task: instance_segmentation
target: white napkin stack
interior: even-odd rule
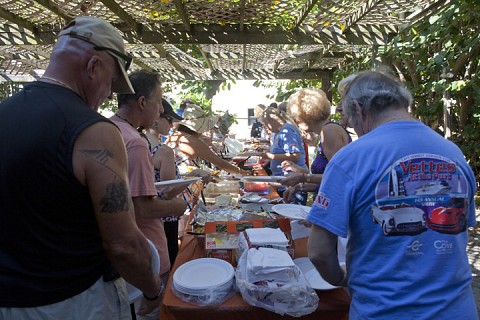
[[[287,282],[291,280],[296,267],[291,257],[285,251],[269,248],[252,248],[248,250],[247,263],[247,278],[249,282],[253,283],[261,281],[266,281]]]
[[[270,245],[283,246],[288,247],[288,240],[285,234],[280,229],[268,228],[251,228],[245,230],[251,245],[257,246]]]

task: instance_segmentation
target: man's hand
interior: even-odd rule
[[[213,181],[213,175],[209,172],[205,170],[199,169],[195,169],[193,170],[187,174],[186,173],[186,177],[199,177],[201,178],[203,183],[206,184],[212,181]]]
[[[296,173],[297,172],[292,172],[288,174],[278,182],[282,184],[282,185],[291,187],[296,185],[302,182],[304,182],[302,174]]]
[[[285,202],[286,203],[290,203],[294,201],[294,196],[297,192],[295,188],[296,187],[290,187],[286,189],[283,194],[283,199]]]
[[[154,300],[148,300],[143,297],[141,299],[140,308],[139,306],[138,313],[136,314],[143,316],[147,315],[151,313],[161,306],[161,302],[163,298],[165,288],[163,284],[162,285],[162,291],[158,298]]]

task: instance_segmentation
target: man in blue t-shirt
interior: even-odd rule
[[[309,257],[324,278],[333,285],[348,286],[351,296],[350,319],[455,319],[474,320],[478,318],[471,286],[471,271],[466,254],[467,234],[466,227],[475,225],[475,178],[462,153],[458,147],[409,115],[408,108],[412,100],[409,92],[398,82],[380,73],[366,72],[359,74],[351,84],[342,101],[346,115],[360,138],[340,150],[327,165],[320,189],[307,219],[313,223],[308,245]],[[337,236],[348,237],[346,271],[339,266],[336,250]]]

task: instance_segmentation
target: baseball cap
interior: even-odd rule
[[[164,110],[160,117],[163,117],[168,116],[175,120],[180,121],[184,119],[176,113],[173,109],[169,101],[164,98],[162,98],[162,103]]]
[[[121,77],[113,83],[112,88],[113,92],[124,94],[133,94],[135,92],[128,78],[127,71],[132,61],[132,57],[125,52],[125,45],[122,37],[118,30],[113,27],[110,23],[102,19],[90,16],[81,16],[74,19],[63,28],[58,35],[58,37],[68,35],[75,37],[88,42],[94,45],[94,49],[98,51],[106,51],[115,58],[119,65],[122,73]]]

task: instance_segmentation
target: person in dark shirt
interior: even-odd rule
[[[254,138],[258,138],[258,139],[262,137],[262,131],[264,130],[263,125],[258,119],[255,119],[255,121],[252,125],[251,132],[251,137]]]
[[[126,53],[122,36],[110,23],[94,17],[82,16],[74,19],[63,28],[52,51],[50,62],[43,76],[0,104],[0,148],[9,151],[0,153],[0,200],[2,204],[0,230],[0,319],[130,319],[130,309],[124,279],[141,290],[151,304],[158,304],[162,286],[159,277],[151,268],[153,250],[135,223],[133,207],[128,184],[126,151],[118,127],[96,112],[105,99],[114,93],[134,93],[126,73],[132,59]],[[28,133],[18,131],[19,124],[28,126]]]

